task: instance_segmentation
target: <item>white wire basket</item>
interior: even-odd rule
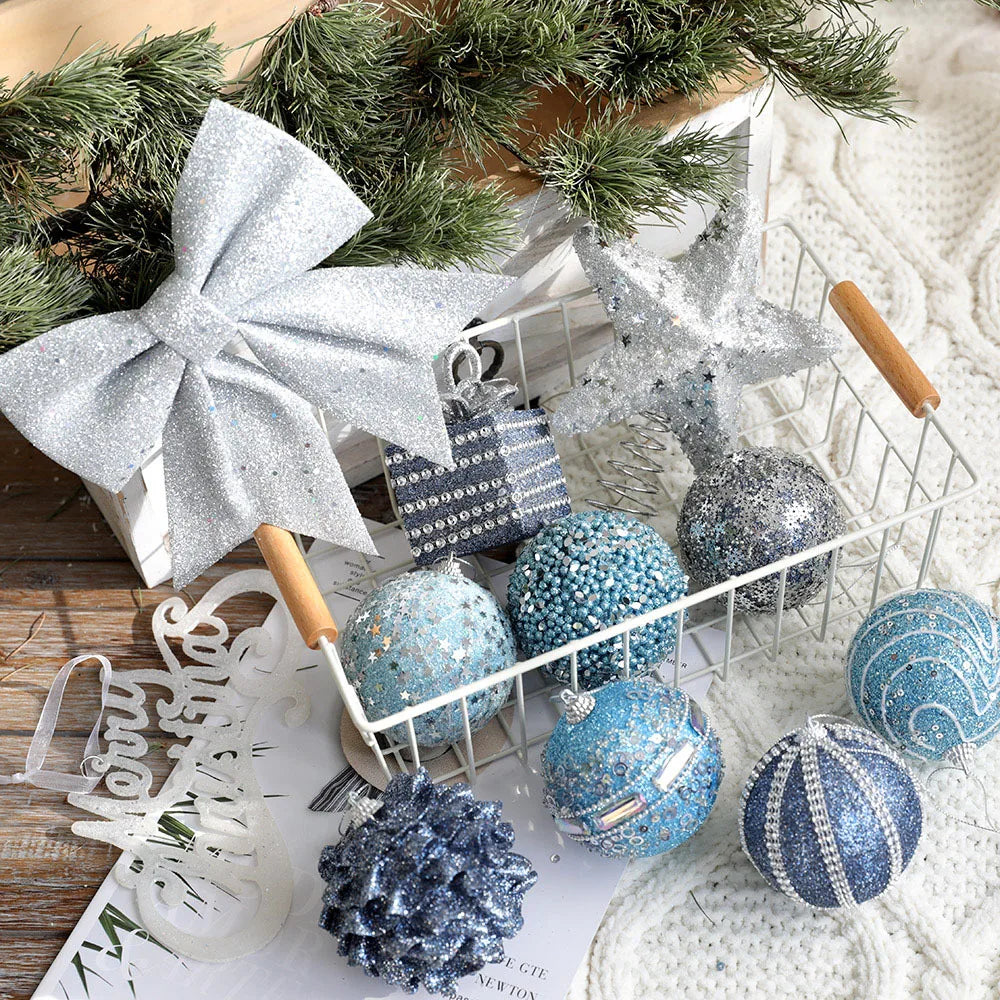
[[[776,443],[805,457],[820,469],[843,503],[847,529],[839,537],[599,631],[381,719],[369,719],[339,660],[332,619],[298,549],[274,528],[275,537],[257,537],[307,644],[322,651],[350,718],[387,779],[399,771],[416,769],[428,755],[418,747],[414,719],[457,702],[464,722],[464,739],[451,747],[453,766],[437,770],[436,781],[463,777],[472,784],[483,766],[517,753],[526,764],[530,748],[547,739],[557,714],[530,710],[534,702],[548,703],[563,686],[545,683],[538,668],[568,656],[572,689],[577,689],[577,658],[582,649],[620,636],[620,674],[628,678],[630,636],[634,630],[668,615],[675,617],[676,641],[672,662],[658,671],[664,683],[681,684],[682,643],[694,642],[703,665],[685,674],[685,684],[708,674],[724,684],[733,664],[761,654],[776,659],[784,642],[808,634],[821,643],[833,622],[861,617],[895,592],[922,587],[930,571],[943,508],[974,492],[978,476],[934,410],[940,398],[856,287],[838,281],[792,223],[778,220],[767,225],[768,252],[794,254],[795,276],[786,305],[823,320],[830,299],[883,375],[914,415],[892,436],[836,360],[792,376],[770,380],[744,390],[744,410],[753,416],[740,435],[747,445]],[[642,420],[628,424],[622,441],[609,451],[601,433],[560,441],[559,452],[568,479],[575,472],[595,485],[591,505],[617,506],[643,514],[655,514],[668,540],[691,476],[676,475],[659,459],[675,445]],[[584,366],[574,314],[591,293],[583,291],[528,308],[475,328],[475,336],[512,344],[514,367],[523,402],[557,407],[556,385],[572,385]],[[502,731],[501,747],[479,752],[469,722],[468,698],[507,679],[513,681],[512,696],[496,720]],[[826,553],[832,554],[825,591],[813,602],[792,610],[782,608],[788,568]],[[779,576],[774,613],[748,616],[735,610],[736,588],[774,573]],[[474,578],[503,601],[503,578],[510,567],[475,555],[467,561]],[[376,565],[365,559],[365,573],[351,583],[355,592],[373,590],[382,580],[412,567],[410,561]],[[539,340],[535,329],[556,330],[562,356],[538,375],[532,352]],[[408,737],[402,744],[388,739],[387,732],[402,724]],[[908,560],[893,560],[895,549],[906,549]],[[721,642],[707,642],[712,629],[721,631]],[[850,340],[842,355],[859,348]],[[612,336],[609,325],[602,332],[607,344]],[[381,531],[397,530],[398,520]]]

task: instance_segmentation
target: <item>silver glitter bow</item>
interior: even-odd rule
[[[444,357],[445,376],[451,380],[451,387],[442,393],[441,402],[445,421],[449,424],[465,421],[482,414],[500,413],[513,408],[513,401],[518,393],[518,388],[505,378],[483,380],[482,360],[477,350],[470,343],[462,342],[451,346]],[[454,372],[454,365],[462,358],[467,358],[471,367],[471,374],[466,378],[458,379]],[[500,359],[502,365],[502,353]]]
[[[410,268],[314,268],[373,216],[332,169],[288,134],[247,113],[215,100],[209,108],[179,181],[171,215],[176,268],[140,309],[87,318],[66,324],[0,357],[0,409],[26,437],[60,464],[114,493],[121,489],[162,438],[175,585],[182,586],[267,522],[359,550],[374,551],[336,460],[314,417],[312,405],[439,464],[451,465],[450,448],[432,368],[433,358],[509,281],[501,277]],[[222,350],[239,337],[254,356],[252,362]]]

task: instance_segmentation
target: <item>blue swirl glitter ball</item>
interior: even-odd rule
[[[707,588],[836,538],[846,527],[836,494],[816,468],[797,456],[771,448],[749,448],[728,455],[698,477],[687,491],[678,520],[678,538],[682,560],[692,579]],[[788,569],[783,604],[784,609],[800,607],[820,590],[827,578],[831,553],[800,562]],[[735,609],[752,613],[776,611],[780,576],[776,572],[735,590]]]
[[[507,616],[491,593],[461,574],[431,569],[407,573],[390,580],[371,593],[359,604],[345,626],[341,655],[346,676],[357,692],[369,719],[375,721],[513,665],[516,659],[514,639]],[[460,703],[455,702],[416,717],[414,725],[418,745],[428,748],[446,746],[465,737]],[[470,728],[477,730],[494,717],[508,698],[513,681],[507,680],[468,698]],[[389,729],[388,736],[399,743],[408,740],[404,723]]]
[[[901,757],[873,733],[842,720],[819,717],[779,740],[755,766],[744,789],[739,812],[742,848],[767,883],[798,901],[821,909],[851,906],[879,896],[907,867],[916,850],[922,827],[922,811],[916,785]]]
[[[902,752],[929,760],[968,760],[976,748],[994,738],[1000,730],[1000,641],[997,618],[975,599],[957,592],[928,589],[894,596],[875,609],[859,628],[849,647],[846,663],[846,682],[856,710],[861,719]]]
[[[513,852],[514,834],[511,824],[501,821],[502,803],[476,801],[468,785],[434,785],[424,768],[414,775],[398,774],[387,787],[381,807],[351,829],[337,845],[325,847],[319,860],[319,873],[327,883],[319,925],[339,940],[339,953],[368,974],[413,994],[420,986],[432,993],[453,994],[456,980],[504,959],[503,939],[512,937],[523,927],[521,909],[524,896],[538,878],[527,858]]]
[[[621,513],[588,511],[571,514],[542,529],[520,553],[508,584],[508,608],[521,652],[530,658],[629,618],[666,605],[687,594],[687,581],[672,550],[653,529]],[[630,673],[638,677],[651,671],[672,651],[676,636],[675,616],[669,615],[632,632],[629,647]],[[586,689],[597,687],[619,676],[623,663],[623,640],[620,635],[581,651],[578,656],[578,684]],[[561,684],[571,684],[569,657],[565,657],[545,667],[545,674]]]
[[[699,829],[714,805],[724,769],[720,741],[698,705],[682,690],[665,685],[651,678],[616,681],[590,693],[563,692],[567,710],[557,724],[542,754],[546,804],[563,834],[605,856],[652,856],[675,848]]]

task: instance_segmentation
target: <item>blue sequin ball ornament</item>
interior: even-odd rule
[[[856,710],[861,719],[902,752],[928,760],[968,764],[976,748],[994,738],[1000,730],[1000,642],[997,617],[975,599],[957,592],[928,589],[894,596],[875,609],[859,628],[849,647],[846,663],[846,682]]]
[[[454,994],[456,980],[504,959],[504,938],[511,938],[522,928],[521,902],[538,877],[527,858],[513,852],[514,832],[510,824],[501,820],[502,803],[477,801],[466,784],[434,785],[424,768],[414,775],[400,774],[389,783],[381,805],[367,799],[355,804],[353,826],[338,844],[324,848],[319,861],[319,874],[327,882],[319,924],[339,940],[339,953],[367,973],[411,994],[421,987],[432,993]]]
[[[671,603],[687,593],[687,581],[672,550],[654,530],[635,519],[619,513],[588,511],[571,514],[542,529],[520,553],[508,584],[508,607],[519,646],[525,657],[533,657],[632,617]],[[630,673],[636,677],[648,673],[672,652],[677,632],[673,614],[631,632],[629,647]],[[618,677],[624,664],[622,636],[617,636],[578,652],[578,684],[587,690]],[[572,683],[568,656],[543,668],[550,678],[564,685]]]
[[[771,448],[750,448],[728,455],[697,478],[686,493],[678,521],[678,539],[682,560],[692,579],[707,588],[836,538],[844,531],[845,524],[837,496],[818,470],[797,456]],[[783,608],[801,607],[820,590],[827,578],[831,557],[828,553],[792,565],[787,572]],[[779,589],[778,572],[741,586],[735,592],[735,609],[749,613],[776,612]]]
[[[590,693],[563,692],[567,708],[546,745],[542,759],[546,803],[561,833],[605,856],[651,856],[671,850],[695,833],[706,819],[715,803],[724,768],[720,741],[699,706],[681,689],[669,687],[649,677],[613,682]]]
[[[851,906],[877,897],[904,871],[915,853],[922,827],[922,811],[916,785],[901,757],[890,746],[869,731],[839,719],[817,717],[777,742],[754,767],[743,792],[740,808],[740,827],[743,850],[768,884],[798,901],[820,909]]]
[[[371,593],[359,604],[345,626],[341,655],[346,677],[355,688],[369,719],[375,721],[511,666],[516,660],[514,638],[506,615],[492,594],[459,572],[455,563],[449,564],[454,571],[433,569],[415,571],[393,578]],[[454,702],[413,719],[418,746],[429,748],[445,746],[464,738],[464,728],[460,703]],[[474,732],[497,714],[509,695],[512,683],[509,679],[468,698],[469,723]],[[405,723],[389,729],[388,736],[396,742],[407,742]]]

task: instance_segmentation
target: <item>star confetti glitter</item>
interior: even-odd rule
[[[683,257],[669,262],[626,240],[604,245],[593,226],[578,231],[574,248],[614,326],[616,340],[609,352],[595,362],[563,401],[552,423],[562,433],[579,433],[647,410],[664,417],[698,473],[735,448],[742,386],[823,362],[839,348],[840,336],[816,321],[763,300],[755,294],[762,221],[749,195],[742,191]]]

